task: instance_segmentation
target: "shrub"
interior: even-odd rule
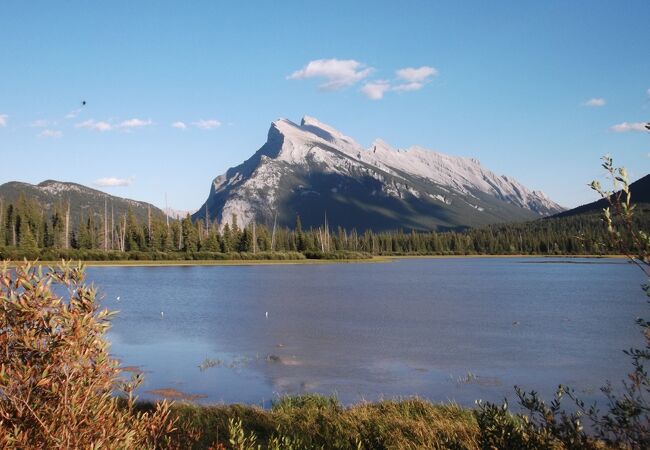
[[[166,436],[173,430],[173,422],[169,417],[169,404],[161,402],[150,412],[135,413],[133,392],[139,380],[121,384],[126,397],[122,400],[112,394],[119,382],[118,362],[110,358],[104,334],[109,326],[110,311],[99,309],[94,288],[84,285],[84,267],[65,264],[46,270],[26,262],[10,270],[6,262],[0,271],[0,395],[0,448],[154,448],[171,443]]]
[[[338,251],[327,252],[315,251],[308,251],[304,254],[307,259],[339,260],[371,259],[372,255],[366,252],[348,251],[340,250]]]

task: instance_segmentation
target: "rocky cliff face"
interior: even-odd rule
[[[216,218],[223,224],[236,216],[240,226],[253,221],[270,224],[277,218],[278,224],[292,226],[299,214],[304,226],[319,226],[327,215],[329,225],[349,228],[382,230],[399,228],[425,230],[469,227],[514,220],[524,220],[561,212],[562,208],[538,191],[532,191],[510,177],[495,175],[474,159],[451,156],[417,147],[402,150],[394,148],[378,139],[367,149],[333,128],[310,117],[304,117],[299,125],[283,118],[272,123],[266,143],[247,161],[219,176],[213,181],[208,199],[193,218],[203,218],[207,209],[210,218]]]

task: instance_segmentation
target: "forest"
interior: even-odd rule
[[[164,218],[151,213],[142,221],[130,210],[118,217],[105,211],[85,211],[75,218],[70,218],[70,205],[62,203],[46,209],[35,199],[22,196],[13,204],[0,199],[0,259],[39,258],[43,260],[57,260],[63,258],[90,260],[120,260],[124,259],[147,260],[183,259],[194,260],[232,259],[361,258],[377,255],[595,255],[613,254],[615,250],[606,245],[608,231],[599,212],[562,217],[543,218],[527,222],[501,224],[475,229],[439,232],[419,232],[408,230],[396,230],[392,232],[359,232],[325,224],[318,228],[303,229],[298,216],[293,228],[268,226],[254,223],[241,227],[237,225],[237,216],[221,227],[216,221],[192,220],[188,217],[176,219]],[[650,211],[641,204],[635,218],[640,229],[650,229]]]

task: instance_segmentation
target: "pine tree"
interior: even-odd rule
[[[35,250],[38,248],[36,240],[34,235],[29,224],[26,220],[21,220],[19,233],[20,239],[19,244],[20,248],[31,250]]]
[[[192,222],[189,213],[181,222],[183,242],[183,250],[189,253],[198,251],[198,234],[196,228]]]
[[[295,231],[296,239],[296,249],[301,252],[305,252],[306,248],[305,236],[302,230],[301,220],[299,215],[296,215]]]

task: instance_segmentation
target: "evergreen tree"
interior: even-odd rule
[[[26,220],[21,220],[19,233],[20,239],[19,244],[20,248],[30,250],[35,250],[38,248],[36,240],[31,228]]]
[[[189,213],[184,219],[183,219],[181,223],[183,240],[183,251],[190,253],[198,251],[198,234],[196,229],[192,222]]]
[[[306,247],[305,236],[302,230],[301,220],[299,215],[296,215],[295,231],[296,241],[296,249],[301,252],[305,251]]]

